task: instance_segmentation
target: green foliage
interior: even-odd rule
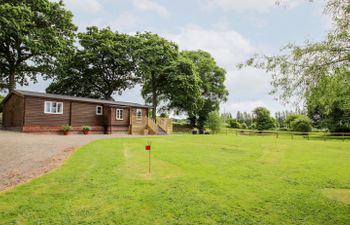
[[[191,60],[195,66],[195,71],[199,74],[201,82],[200,85],[201,96],[203,103],[201,108],[197,112],[193,111],[191,112],[187,111],[191,121],[191,126],[197,125],[202,130],[210,112],[219,110],[220,103],[227,100],[228,92],[224,84],[225,79],[226,71],[218,66],[212,56],[207,52],[199,50],[200,51],[183,51],[181,54],[185,57]]]
[[[73,127],[69,125],[63,125],[61,129],[62,132],[68,132],[74,129],[73,128]]]
[[[0,113],[3,112],[3,106],[2,102],[5,97],[1,96],[0,97]]]
[[[275,127],[275,123],[274,119],[270,116],[270,113],[266,108],[262,107],[258,107],[253,110],[253,113],[255,117],[254,119],[256,124],[256,129],[259,130],[268,130]]]
[[[286,123],[287,128],[291,129],[291,123],[302,115],[295,113],[291,113],[289,114],[288,114],[285,120],[285,125]]]
[[[223,125],[223,122],[220,116],[219,112],[215,111],[213,111],[208,114],[208,120],[207,118],[205,126],[210,129],[213,133],[219,133]]]
[[[229,127],[232,128],[241,128],[241,124],[236,120],[238,119],[233,119],[229,120]]]
[[[166,113],[164,112],[160,114],[160,117],[163,118],[169,118],[169,115]]]
[[[247,129],[248,127],[246,123],[244,122],[243,122],[240,127],[242,129]]]
[[[289,138],[245,136],[227,135],[176,135],[167,137],[150,137],[152,144],[152,173],[148,175],[148,152],[143,150],[146,142],[145,138],[114,138],[95,141],[76,150],[65,163],[55,170],[0,194],[0,224],[163,224],[349,224],[349,206],[337,200],[329,199],[323,195],[323,188],[347,190],[350,177],[350,142],[293,140]],[[343,192],[343,198],[350,196]]]
[[[8,0],[2,0],[0,4],[0,90],[6,88],[10,91],[15,89],[16,83],[23,85],[27,85],[30,80],[35,82],[37,79],[37,75],[45,74],[44,78],[51,75],[58,58],[64,57],[70,54],[70,48],[73,44],[73,40],[76,29],[72,22],[73,14],[65,9],[62,1],[56,2],[45,0],[30,1]]]
[[[306,132],[310,132],[312,129],[312,123],[310,119],[307,116],[301,115],[300,116],[293,120],[290,124],[291,128],[293,131]]]
[[[256,129],[257,129],[256,123],[254,121],[249,127],[249,129],[255,130]]]
[[[324,77],[315,87],[310,90],[309,96],[307,100],[308,114],[313,121],[316,127],[321,128],[327,128],[331,131],[348,132],[350,131],[350,70],[341,69],[337,71],[334,75]]]
[[[203,103],[201,96],[201,92],[200,87],[201,83],[201,79],[195,69],[193,64],[191,60],[180,55],[176,60],[172,62],[169,68],[164,71],[167,75],[166,82],[164,87],[164,94],[165,100],[169,101],[168,106],[169,109],[173,109],[176,113],[185,112],[192,115],[199,111],[202,107]]]
[[[58,74],[52,84],[48,87],[47,92],[51,93],[71,95],[76,96],[93,97],[107,99],[111,99],[114,93],[120,93],[125,90],[133,87],[140,79],[135,75],[136,66],[133,55],[133,47],[135,38],[129,35],[111,31],[109,28],[99,29],[96,27],[88,27],[86,32],[79,32],[78,37],[81,48],[77,49],[75,54],[61,61],[62,68],[58,69]]]
[[[90,131],[92,129],[91,126],[84,125],[83,127],[82,125],[82,130],[85,131]]]
[[[142,95],[146,102],[152,104],[152,116],[154,120],[156,118],[157,108],[161,101],[166,101],[171,91],[177,91],[175,90],[169,90],[168,85],[172,83],[168,81],[170,77],[168,73],[170,69],[173,73],[174,66],[176,69],[176,62],[179,52],[176,44],[165,39],[156,34],[145,32],[145,33],[136,33],[136,40],[134,48],[134,52],[137,65],[136,74],[142,78]],[[178,78],[172,78],[176,80]]]

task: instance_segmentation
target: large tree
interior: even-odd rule
[[[73,14],[65,9],[62,1],[57,2],[53,2],[46,0],[2,0],[0,4],[0,89],[6,88],[10,91],[14,90],[17,82],[21,85],[27,85],[29,80],[36,81],[38,75],[50,76],[57,59],[68,54],[69,48],[73,44],[73,40],[76,28],[72,21]]]
[[[204,104],[196,114],[188,113],[191,123],[192,128],[197,122],[198,127],[202,130],[210,112],[219,110],[220,103],[227,100],[228,92],[224,84],[226,71],[219,67],[216,63],[213,57],[209,53],[204,51],[199,50],[197,51],[183,51],[182,54],[183,56],[188,58],[192,61],[195,66],[195,68],[201,79],[201,93]]]
[[[196,113],[202,108],[203,104],[203,100],[201,94],[201,79],[199,75],[195,69],[195,67],[191,60],[180,55],[165,71],[167,75],[166,80],[166,86],[163,87],[166,89],[164,96],[164,100],[168,103],[166,109],[173,110],[177,113],[186,112],[191,115]]]
[[[140,80],[135,73],[136,68],[133,55],[134,37],[129,35],[111,31],[109,28],[99,29],[96,27],[88,27],[86,32],[82,32],[78,34],[80,46],[76,51],[73,57],[69,57],[61,61],[61,66],[58,71],[58,74],[52,84],[48,87],[47,92],[65,94],[76,96],[95,97],[95,98],[112,99],[113,93],[120,93],[126,89],[131,88]]]
[[[152,104],[152,118],[156,119],[157,108],[162,100],[165,100],[165,97],[170,90],[167,86],[169,83],[169,75],[168,70],[179,57],[178,46],[174,43],[167,40],[155,34],[148,32],[136,34],[135,54],[137,63],[137,73],[142,79],[142,95],[147,102]]]

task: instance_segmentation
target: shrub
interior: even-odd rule
[[[240,128],[241,126],[241,125],[236,119],[233,119],[229,120],[229,127],[232,128]]]
[[[289,114],[288,114],[285,120],[285,123],[287,127],[291,129],[291,123],[295,120],[301,116],[301,115],[295,113],[291,113]]]
[[[74,128],[72,126],[68,125],[63,125],[61,129],[62,132],[68,132],[72,130]]]
[[[211,133],[216,133],[220,132],[221,128],[222,128],[222,124],[223,124],[219,113],[215,111],[213,111],[208,114],[208,118],[206,122],[206,127],[207,127],[213,132]]]
[[[84,125],[86,126],[82,126],[82,130],[85,131],[90,131],[92,128],[90,126]]]
[[[274,119],[270,116],[270,111],[267,109],[263,107],[258,107],[253,110],[253,114],[255,115],[256,128],[259,130],[267,130],[275,127],[275,123]]]
[[[299,117],[293,120],[290,125],[292,130],[294,131],[305,132],[310,132],[312,129],[312,123],[310,119],[307,116],[299,115]]]
[[[255,130],[256,128],[256,123],[252,123],[249,127],[249,129]]]
[[[243,129],[247,129],[248,127],[246,123],[244,122],[242,123],[240,128]]]
[[[169,118],[169,115],[166,113],[164,112],[160,114],[160,117],[163,118]]]

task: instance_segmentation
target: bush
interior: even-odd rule
[[[263,107],[258,107],[253,110],[253,114],[255,115],[256,129],[261,130],[268,130],[275,127],[275,123],[274,119],[270,116],[270,114],[269,110]]]
[[[246,123],[244,122],[243,122],[240,127],[242,129],[247,129],[248,127]]]
[[[208,118],[206,122],[206,127],[207,127],[213,132],[211,133],[216,133],[220,132],[220,131],[222,127],[223,122],[222,121],[219,113],[215,111],[213,111],[208,114]]]
[[[256,128],[256,123],[252,123],[249,127],[249,129],[255,130]]]
[[[68,132],[72,130],[74,128],[72,126],[68,125],[63,125],[61,129],[62,132]]]
[[[291,128],[293,131],[306,132],[310,132],[312,129],[312,123],[310,119],[307,116],[299,115],[299,117],[293,120],[290,124]]]
[[[169,118],[169,115],[166,113],[164,112],[160,114],[160,117],[163,118]]]
[[[87,125],[83,126],[82,125],[82,130],[85,131],[90,131],[92,128],[89,126],[85,126]]]
[[[241,125],[236,119],[232,119],[228,121],[229,123],[229,127],[232,128],[240,128],[241,126]]]
[[[291,123],[295,120],[301,116],[301,115],[295,113],[291,113],[289,114],[288,114],[285,120],[285,123],[287,127],[291,129]]]

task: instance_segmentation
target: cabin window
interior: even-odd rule
[[[116,120],[123,120],[123,109],[116,109]]]
[[[101,106],[96,106],[96,115],[103,115],[103,107]]]
[[[142,120],[142,109],[136,109],[136,119],[138,120]]]
[[[45,101],[44,112],[44,113],[49,114],[63,114],[63,102],[57,102],[49,101]]]

